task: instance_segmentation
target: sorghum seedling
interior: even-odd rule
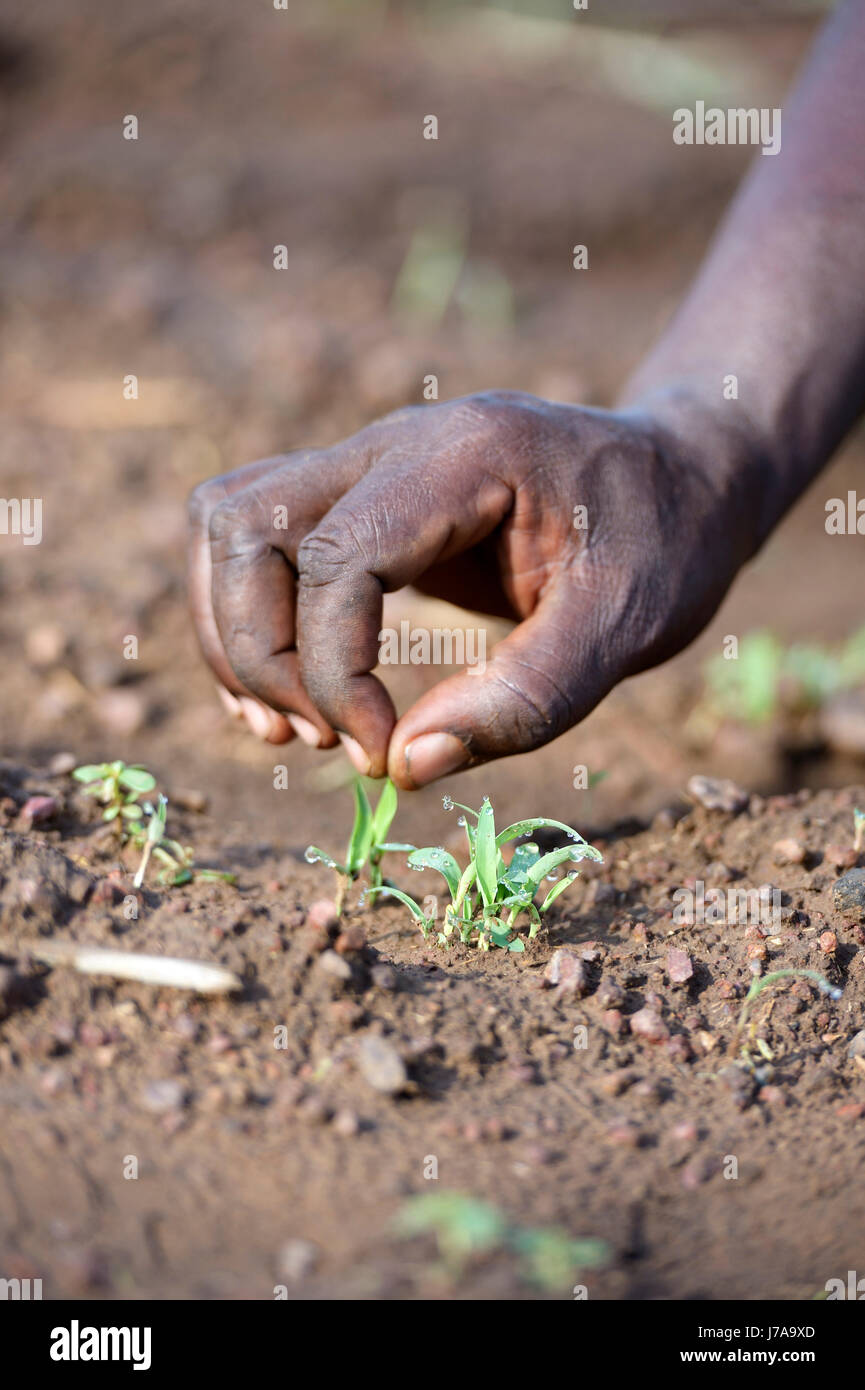
[[[816,984],[821,993],[837,1002],[842,996],[842,989],[833,986],[818,972],[806,969],[783,968],[754,979],[745,997],[730,1047],[730,1053],[735,1056],[741,1051],[746,1061],[748,1057],[749,1041],[754,1040],[765,1058],[772,1060],[768,1050],[762,1039],[755,1038],[755,1025],[751,1025],[749,1039],[742,1043],[742,1034],[746,1024],[752,1003],[767,986],[782,978],[793,977],[807,978]]]
[[[408,864],[416,870],[431,868],[443,874],[452,898],[445,911],[444,929],[438,935],[439,944],[447,945],[456,929],[465,944],[477,933],[477,948],[487,950],[493,945],[516,953],[525,950],[522,938],[513,936],[516,921],[523,912],[530,917],[529,939],[537,933],[543,915],[579,872],[571,871],[553,885],[538,908],[534,900],[543,878],[550,878],[561,864],[586,858],[602,861],[602,856],[572,828],[557,821],[541,817],[518,821],[496,834],[494,815],[489,799],[485,797],[479,813],[444,796],[442,805],[449,810],[456,806],[465,813],[459,820],[466,830],[470,862],[463,872],[454,857],[441,847],[416,849],[409,855]],[[500,846],[542,827],[562,830],[573,843],[542,855],[537,843],[525,843],[517,847],[509,864],[505,863]],[[436,925],[408,895],[390,887],[390,894],[400,899],[418,920],[425,938]],[[466,817],[475,816],[475,826]]]
[[[355,817],[344,864],[339,863],[316,846],[309,846],[304,853],[308,863],[322,862],[336,873],[338,882],[336,900],[337,915],[341,912],[345,894],[348,884],[356,879],[367,863],[371,889],[396,894],[396,890],[384,884],[381,868],[381,856],[387,852],[408,852],[414,849],[413,845],[388,842],[386,837],[396,813],[398,801],[396,788],[389,778],[385,783],[374,812],[360,778],[354,781]]]
[[[862,846],[863,832],[865,832],[865,812],[855,807],[853,812],[854,826],[854,836],[853,847],[857,855],[861,850]]]

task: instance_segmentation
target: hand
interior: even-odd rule
[[[753,545],[729,440],[697,414],[681,411],[680,425],[637,410],[616,413],[552,403],[521,393],[493,392],[396,412],[334,447],[265,460],[199,486],[191,498],[190,593],[201,645],[218,679],[263,736],[278,744],[300,733],[310,744],[332,748],[339,733],[359,770],[377,778],[388,772],[401,788],[412,789],[465,767],[539,747],[580,721],[619,680],[677,653],[706,624]],[[408,585],[475,611],[512,618],[519,624],[496,648],[483,673],[453,675],[432,688],[398,720],[385,686],[371,673],[378,663],[382,594]],[[575,508],[585,507],[585,530],[575,526]]]

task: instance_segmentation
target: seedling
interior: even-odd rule
[[[102,817],[105,822],[116,821],[124,837],[126,829],[124,822],[141,821],[143,814],[142,807],[137,804],[139,796],[153,790],[156,785],[155,778],[141,765],[126,765],[122,760],[94,765],[83,765],[74,769],[72,774],[75,779],[86,784],[85,795],[93,796],[105,806]]]
[[[381,867],[381,858],[385,852],[408,852],[414,849],[413,845],[388,842],[386,837],[396,813],[398,801],[396,787],[390,779],[386,781],[374,812],[361,780],[357,778],[354,783],[355,815],[353,827],[346,853],[345,863],[339,863],[319,848],[310,845],[305,852],[305,859],[310,863],[322,862],[337,874],[336,911],[341,914],[346,890],[367,864],[371,889],[396,894],[396,890],[384,883]]]
[[[523,938],[513,935],[517,920],[524,912],[530,919],[529,939],[536,935],[542,916],[579,873],[575,869],[556,881],[539,906],[534,902],[542,880],[555,878],[555,871],[568,860],[574,862],[587,858],[602,862],[602,855],[572,828],[552,819],[536,818],[518,821],[496,834],[493,808],[486,797],[479,813],[444,796],[443,805],[447,811],[456,807],[465,813],[458,820],[467,832],[469,863],[463,872],[454,856],[440,846],[413,850],[407,861],[414,870],[435,869],[445,878],[451,899],[445,910],[444,927],[436,940],[446,946],[456,930],[465,944],[476,934],[476,946],[484,951],[494,946],[516,953],[525,950]],[[538,845],[529,841],[516,847],[510,864],[506,864],[501,852],[502,845],[541,828],[561,829],[573,843],[542,855]],[[435,919],[426,915],[413,899],[396,888],[388,888],[389,893],[403,902],[417,919],[425,939],[434,930]],[[372,887],[370,894],[382,890]],[[474,825],[466,817],[475,817]]]
[[[865,833],[865,812],[855,807],[853,812],[854,826],[854,834],[853,849],[857,854],[861,851],[862,845],[863,833]]]
[[[156,809],[149,802],[143,804],[149,818],[146,828],[142,823],[137,823],[130,832],[131,841],[142,851],[142,858],[133,883],[136,888],[141,888],[151,855],[164,865],[158,876],[158,881],[165,886],[178,886],[196,880],[236,883],[236,874],[213,869],[199,868],[195,863],[192,849],[165,835],[167,812],[167,797],[160,795]]]
[[[743,1060],[749,1061],[750,1045],[754,1042],[765,1060],[773,1060],[771,1052],[764,1040],[756,1037],[754,1024],[750,1025],[748,1037],[744,1042],[742,1037],[749,1015],[752,1004],[765,988],[783,978],[793,977],[806,978],[816,984],[820,992],[836,1002],[842,998],[842,989],[833,986],[818,972],[806,969],[784,968],[754,979],[745,997],[730,1047],[730,1054],[734,1056],[741,1052]]]
[[[451,1278],[459,1277],[467,1262],[474,1256],[507,1249],[519,1257],[523,1277],[550,1292],[555,1292],[570,1284],[580,1270],[600,1266],[609,1259],[609,1250],[604,1241],[593,1239],[575,1240],[558,1230],[526,1228],[512,1223],[498,1207],[457,1192],[445,1191],[414,1196],[405,1202],[394,1223],[397,1232],[403,1239],[431,1233],[436,1239],[444,1273]]]
[[[704,669],[709,705],[717,715],[759,725],[784,712],[795,715],[818,709],[834,694],[860,684],[865,676],[865,627],[850,635],[843,644],[833,647],[817,642],[801,642],[785,647],[773,633],[764,630],[748,633],[740,640],[737,657],[716,656],[706,663]]]

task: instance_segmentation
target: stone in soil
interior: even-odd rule
[[[834,906],[840,911],[846,912],[850,911],[865,912],[865,869],[859,868],[853,868],[843,874],[833,885],[832,894]]]
[[[383,1038],[371,1034],[359,1040],[356,1055],[357,1064],[362,1076],[372,1088],[386,1094],[395,1095],[404,1089],[408,1079],[405,1065],[401,1056],[394,1046]]]

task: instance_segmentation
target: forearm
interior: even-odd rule
[[[718,467],[752,471],[742,484],[756,505],[754,545],[758,544],[829,457],[865,405],[865,81],[865,3],[854,0],[843,5],[826,26],[791,101],[783,108],[781,153],[759,157],[732,206],[693,287],[665,334],[625,389],[622,405],[645,409],[674,425],[690,417],[693,428],[716,422],[736,461],[720,460]],[[738,399],[724,398],[724,379],[737,378]]]

